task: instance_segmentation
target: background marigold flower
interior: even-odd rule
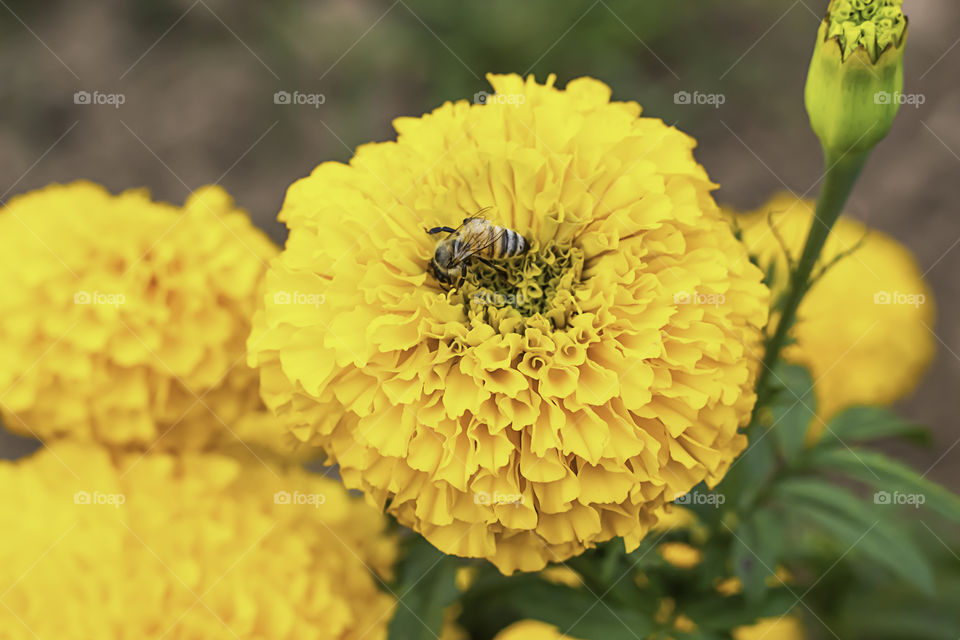
[[[207,187],[191,195],[183,208],[150,200],[146,190],[131,190],[115,196],[99,185],[83,181],[65,185],[54,185],[13,198],[0,214],[0,352],[0,406],[6,426],[18,432],[47,439],[66,436],[120,446],[198,447],[236,442],[236,436],[276,445],[281,431],[272,429],[258,396],[257,373],[246,365],[244,345],[266,262],[278,250],[220,187]]]
[[[536,570],[619,535],[636,548],[661,506],[704,480],[716,484],[746,442],[738,430],[751,413],[756,362],[750,358],[767,318],[768,292],[710,196],[713,186],[692,154],[695,141],[657,119],[641,118],[638,104],[610,102],[610,88],[588,77],[572,81],[564,90],[509,75],[488,77],[497,92],[483,104],[449,103],[420,118],[397,118],[398,141],[360,146],[350,164],[324,163],[290,188],[279,218],[291,229],[287,247],[272,264],[250,342],[251,363],[261,367],[261,393],[301,441],[322,445],[340,468],[344,481],[448,554],[488,558],[503,572]],[[485,206],[490,221],[521,233],[532,247],[525,255],[500,262],[501,269],[472,265],[460,286],[445,292],[427,269],[439,239],[424,230],[439,225],[454,226]],[[324,304],[290,304],[292,292]]]
[[[122,638],[282,638],[383,639],[395,603],[372,572],[388,578],[396,553],[395,540],[384,535],[385,518],[358,499],[351,498],[338,482],[296,469],[269,469],[252,459],[242,460],[217,453],[120,455],[117,466],[103,447],[62,440],[24,460],[0,463],[0,498],[5,542],[0,551],[0,590],[4,592],[0,623],[5,638],[117,639]]]
[[[703,557],[702,551],[688,544],[682,542],[668,541],[660,544],[656,549],[666,561],[677,568],[685,569],[692,568],[700,564]]]
[[[554,626],[547,623],[536,620],[522,620],[512,624],[501,631],[495,636],[494,640],[560,640],[563,638],[570,640],[576,640],[576,639],[563,634]]]
[[[803,640],[804,636],[800,622],[793,615],[777,619],[773,618],[762,620],[754,625],[738,628],[733,631],[733,637],[737,640]],[[577,640],[559,631],[558,627],[536,620],[522,620],[509,626],[496,635],[494,640]]]
[[[840,217],[821,254],[821,264],[826,264],[845,252],[854,251],[832,266],[803,298],[792,334],[796,341],[784,350],[786,360],[808,367],[816,384],[818,412],[824,421],[846,407],[859,404],[889,405],[912,391],[932,359],[935,348],[932,327],[936,310],[932,296],[910,251],[883,232],[871,230],[852,218]],[[735,217],[748,251],[756,255],[763,269],[774,263],[774,296],[786,286],[787,262],[776,233],[780,235],[794,257],[799,255],[812,219],[815,203],[780,193],[758,210]],[[818,434],[823,427],[818,421],[810,430]],[[777,233],[769,227],[770,214]]]
[[[791,615],[778,618],[769,618],[760,620],[755,624],[734,629],[733,636],[734,640],[802,640],[806,637],[801,620],[796,616]]]

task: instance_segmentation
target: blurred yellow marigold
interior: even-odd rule
[[[701,563],[703,555],[701,550],[688,544],[681,542],[663,542],[656,549],[666,561],[677,568],[686,569],[693,568]]]
[[[393,539],[384,535],[384,517],[358,499],[351,498],[339,483],[301,470],[268,469],[252,459],[243,461],[217,453],[120,455],[118,466],[100,446],[61,441],[23,461],[0,463],[0,508],[3,512],[4,542],[0,551],[0,591],[4,592],[0,623],[4,638],[114,639],[125,638],[288,638],[383,639],[395,600],[380,590],[372,569],[387,579],[397,550]]]
[[[279,218],[291,229],[287,246],[268,271],[264,307],[254,321],[249,361],[262,369],[262,394],[301,441],[321,444],[340,467],[343,479],[450,555],[488,558],[504,572],[536,570],[619,535],[634,549],[655,520],[657,508],[702,482],[717,483],[746,442],[737,430],[751,412],[756,364],[749,356],[767,319],[768,291],[709,194],[713,186],[691,153],[696,141],[658,120],[640,117],[639,104],[610,102],[610,88],[591,78],[574,80],[563,90],[514,75],[488,76],[497,93],[483,104],[449,103],[422,117],[396,119],[398,141],[360,146],[349,165],[327,162],[290,188]],[[427,271],[438,240],[424,228],[454,225],[485,206],[490,221],[521,233],[532,247],[525,255],[502,262],[502,269],[472,267],[459,287],[446,292]]]
[[[804,636],[801,624],[795,617],[789,616],[777,619],[766,619],[748,627],[741,627],[734,630],[733,634],[734,640],[803,640]],[[577,640],[563,633],[555,626],[537,620],[524,620],[515,623],[504,629],[495,636],[495,640]],[[682,630],[688,632],[691,628]]]
[[[760,620],[756,624],[735,629],[733,633],[734,640],[802,640],[806,637],[799,617],[791,615],[778,618],[771,618]]]
[[[855,251],[834,264],[806,295],[798,311],[798,320],[792,332],[795,342],[784,350],[785,359],[808,367],[815,382],[819,414],[824,421],[846,407],[859,404],[891,404],[913,390],[934,354],[934,338],[931,332],[935,311],[933,298],[911,253],[887,234],[869,229],[854,219],[840,217],[823,250],[821,264],[826,264],[845,252]],[[757,257],[762,268],[775,264],[774,296],[786,286],[787,263],[780,244],[767,219],[771,215],[775,228],[794,257],[799,257],[812,220],[815,203],[780,193],[758,210],[735,217],[748,251]],[[817,434],[823,427],[818,423],[811,430]]]
[[[494,640],[577,640],[577,639],[567,635],[562,634],[556,627],[547,623],[536,620],[523,620],[512,624],[501,631],[495,636]]]
[[[207,187],[191,195],[183,208],[151,201],[146,190],[131,190],[115,196],[99,185],[81,181],[66,185],[54,185],[13,198],[0,213],[0,348],[0,406],[8,428],[48,440],[65,436],[119,446],[195,448],[236,441],[235,434],[250,440],[279,441],[280,429],[271,430],[258,394],[257,373],[245,364],[245,341],[266,262],[278,250],[220,187]]]

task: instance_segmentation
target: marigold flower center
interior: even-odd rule
[[[488,265],[482,263],[471,269],[455,294],[460,296],[471,325],[479,322],[491,325],[502,333],[523,333],[526,327],[547,324],[554,330],[566,328],[571,318],[579,312],[574,294],[581,281],[584,259],[583,251],[571,245],[562,246],[553,243],[533,251]]]

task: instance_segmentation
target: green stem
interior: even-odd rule
[[[825,243],[834,224],[841,213],[866,161],[869,151],[856,152],[840,155],[827,151],[825,155],[826,171],[823,188],[818,199],[815,214],[801,257],[790,275],[788,293],[775,333],[768,341],[757,386],[758,396],[757,407],[764,406],[771,392],[770,374],[778,362],[790,331],[795,321],[799,305],[811,285],[810,278]]]

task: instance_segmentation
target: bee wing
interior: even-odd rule
[[[473,252],[478,254],[499,242],[502,238],[506,231],[501,227],[495,234],[494,232],[492,239],[487,243],[476,248]]]
[[[488,206],[482,208],[464,219],[458,230],[470,222],[474,220],[490,220],[485,216],[481,214],[493,208],[492,206]]]
[[[453,257],[453,261],[458,264],[469,259],[473,256],[481,253],[485,250],[499,241],[502,237],[504,232],[502,230],[495,233],[492,239],[488,242],[481,245],[471,241],[467,241],[461,242],[456,252]]]

